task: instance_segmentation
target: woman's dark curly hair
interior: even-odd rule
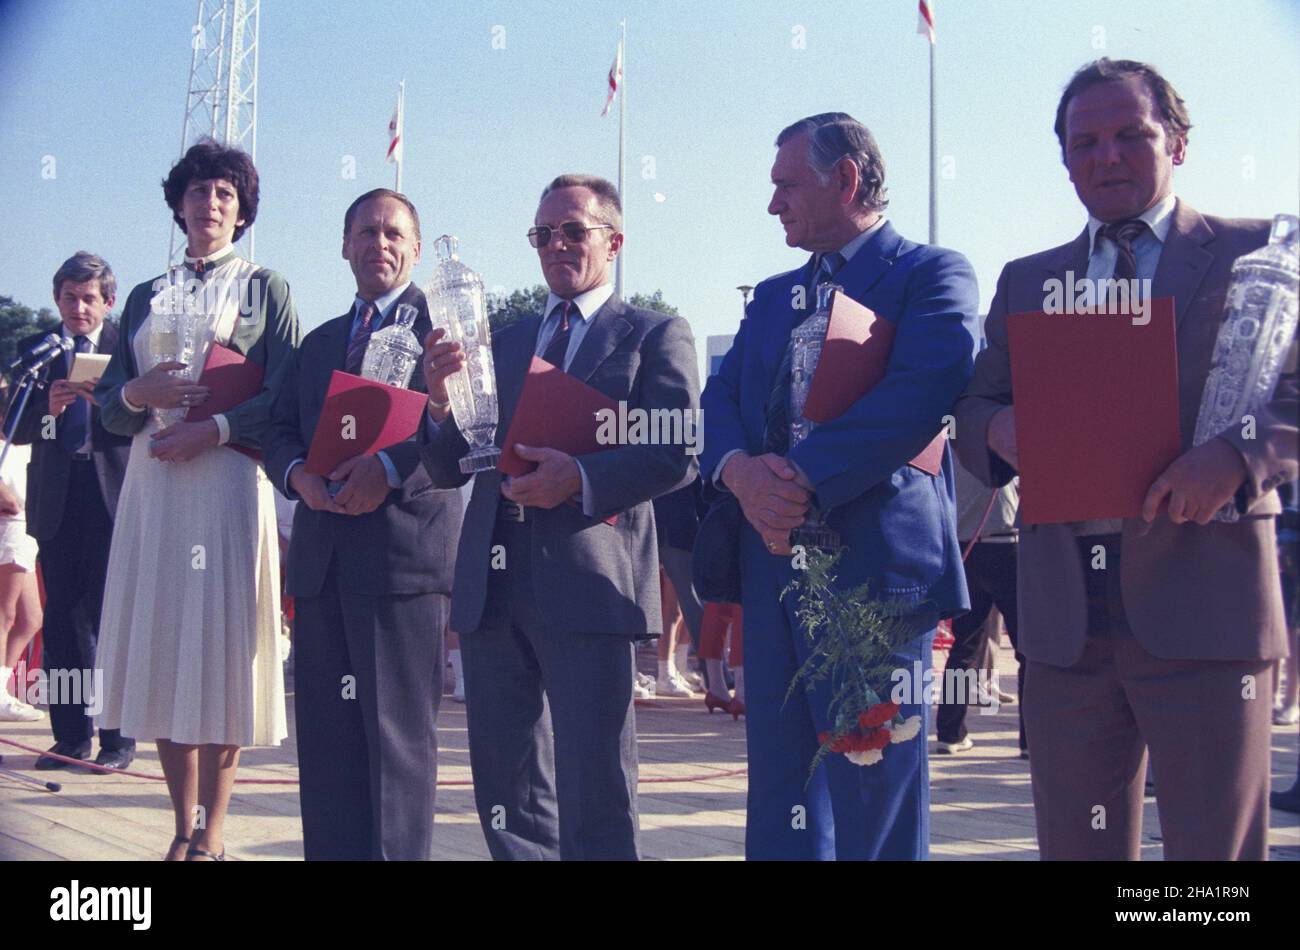
[[[221,179],[227,180],[235,187],[239,202],[239,215],[244,221],[234,231],[233,240],[237,241],[255,221],[259,196],[259,177],[251,157],[240,149],[223,146],[209,138],[192,146],[172,169],[162,184],[166,202],[173,213],[173,218],[182,231],[187,232],[181,209],[184,194],[191,181]]]

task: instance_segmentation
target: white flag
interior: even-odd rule
[[[601,118],[607,115],[622,81],[622,62],[623,52],[621,40],[616,51],[616,57],[609,71],[607,81],[608,88],[607,99],[601,114]]]

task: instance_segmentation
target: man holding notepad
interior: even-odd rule
[[[92,393],[117,342],[118,327],[103,321],[115,302],[116,279],[108,264],[99,256],[80,250],[61,265],[54,278],[54,295],[62,320],[60,335],[74,342],[73,349],[50,364],[47,388],[34,391],[13,438],[16,444],[32,444],[32,461],[28,471],[27,532],[37,539],[46,596],[43,636],[45,670],[89,671],[93,668],[114,518],[132,440],[106,431]],[[75,759],[88,759],[95,729],[83,701],[69,702],[67,696],[50,696],[50,719],[56,743],[50,751]],[[135,741],[114,729],[101,729],[97,765],[124,769],[134,758]],[[37,760],[37,769],[57,769],[69,767],[59,760],[44,757]],[[42,334],[22,340],[18,352],[25,352],[40,342]]]
[[[1254,419],[1193,447],[1192,442],[1233,261],[1267,241],[1268,222],[1203,216],[1173,194],[1173,168],[1184,161],[1190,120],[1174,88],[1148,64],[1103,59],[1079,69],[1060,98],[1056,126],[1064,163],[1088,216],[1088,227],[1070,243],[1009,263],[1002,272],[986,324],[987,347],[977,359],[975,378],[958,404],[956,450],[971,473],[995,487],[1021,474],[1020,648],[1028,660],[1023,711],[1029,744],[1040,852],[1045,859],[1138,859],[1147,751],[1151,754],[1166,859],[1265,859],[1267,852],[1270,719],[1274,660],[1286,652],[1274,538],[1275,486],[1297,475],[1295,350],[1270,402]],[[1143,315],[1054,309],[1049,295],[1064,282],[1078,287],[1078,277],[1096,285],[1122,281],[1140,290]],[[1069,333],[1078,335],[1069,360],[1043,358]],[[1228,501],[1235,501],[1241,519],[1230,524],[1210,519]],[[1092,385],[1060,385],[1078,367],[1091,367]],[[1089,437],[1064,420],[1076,412]]]

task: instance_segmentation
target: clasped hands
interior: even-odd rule
[[[801,472],[784,457],[770,453],[754,457],[740,453],[728,460],[721,474],[721,480],[737,499],[747,520],[761,536],[768,551],[775,555],[791,555],[790,532],[801,524],[810,508],[813,486]]]
[[[1142,518],[1151,524],[1163,510],[1174,524],[1190,522],[1205,526],[1223,505],[1232,499],[1249,473],[1244,460],[1236,448],[1224,438],[1213,438],[1177,457],[1151,484],[1143,501]],[[1014,407],[1008,406],[995,414],[989,422],[987,442],[990,449],[1014,467],[1019,467],[1014,422]]]
[[[122,395],[133,405],[159,409],[189,408],[203,403],[210,396],[210,389],[179,376],[173,375],[173,371],[185,369],[187,364],[176,362],[164,362],[156,365],[147,372],[125,384]],[[195,422],[182,421],[165,427],[151,435],[150,456],[163,462],[180,462],[189,461],[208,449],[218,446],[220,442],[220,431],[215,421],[208,419]]]
[[[342,462],[329,475],[328,482],[344,482],[335,495],[330,495],[327,478],[306,472],[304,465],[294,465],[289,476],[289,486],[311,510],[344,515],[362,515],[373,511],[381,505],[391,491],[385,466],[374,456],[361,455]]]

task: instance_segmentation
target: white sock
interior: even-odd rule
[[[674,655],[674,661],[676,670],[680,673],[684,673],[689,672],[690,668],[689,659],[689,643],[682,643],[677,646]]]
[[[666,682],[672,679],[676,672],[676,668],[671,656],[667,659],[662,659],[658,660],[658,677],[659,681]]]
[[[729,698],[730,694],[727,688],[725,674],[721,659],[706,659],[705,663],[708,676],[708,691],[718,698],[723,699]]]
[[[735,698],[744,703],[744,676],[743,667],[732,668],[735,687],[734,692]]]
[[[462,660],[460,649],[453,649],[448,651],[449,661],[453,669],[454,679],[454,692],[461,695],[464,691],[464,686]]]

